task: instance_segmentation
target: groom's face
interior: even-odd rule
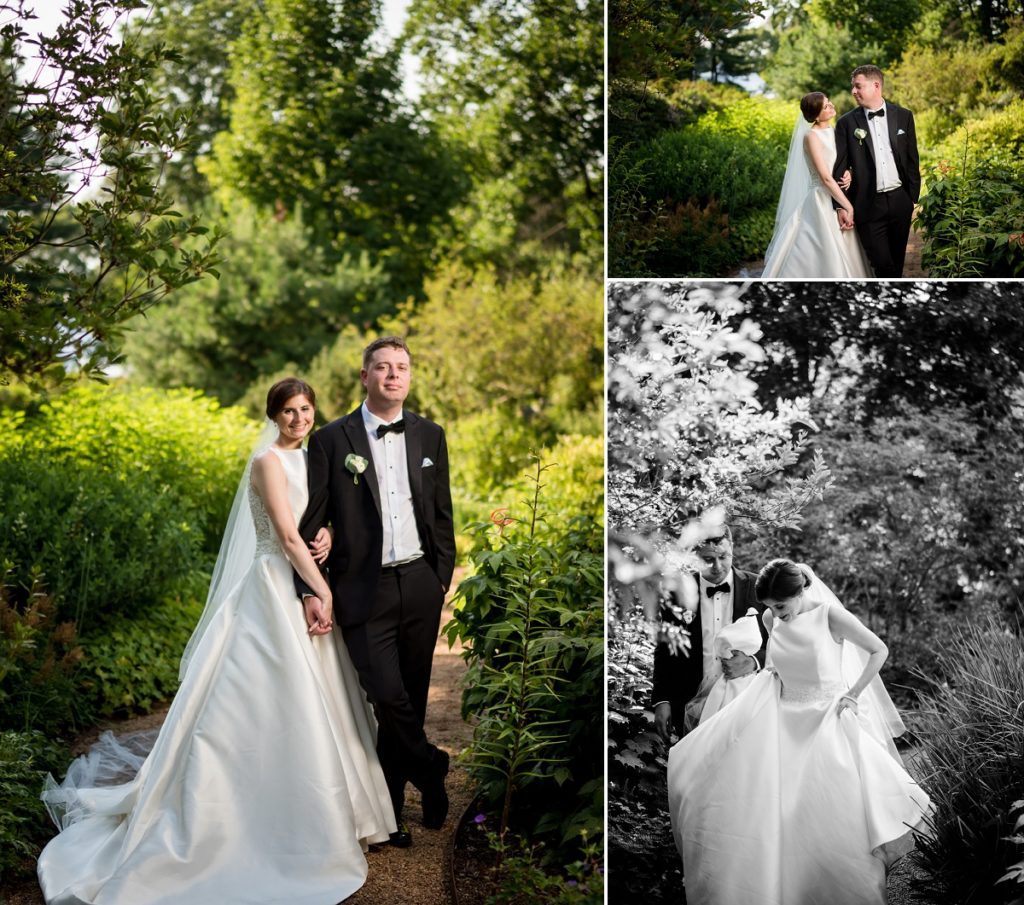
[[[733,553],[731,543],[726,539],[716,544],[707,544],[696,551],[701,560],[700,573],[705,580],[712,584],[720,584],[727,579],[731,572],[733,559]]]
[[[386,409],[403,403],[408,395],[411,381],[411,365],[409,355],[405,350],[386,346],[375,350],[365,369],[361,370],[361,381],[366,390],[368,403],[372,409]]]
[[[880,84],[877,80],[873,80],[862,74],[858,74],[851,82],[851,92],[855,101],[859,106],[871,109],[878,107],[882,99],[882,89]]]

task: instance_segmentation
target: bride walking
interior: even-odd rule
[[[921,828],[930,800],[904,769],[891,739],[904,728],[877,674],[888,653],[883,642],[844,607],[808,568],[780,559],[766,565],[754,585],[758,599],[770,608],[763,617],[769,632],[766,667],[739,696],[675,745],[670,751],[668,770],[669,809],[677,846],[683,859],[687,903],[697,905],[886,905],[886,869],[913,846],[912,831]]]
[[[774,233],[765,255],[763,278],[823,278],[850,279],[871,278],[873,273],[853,226],[853,206],[843,191],[850,183],[841,186],[832,175],[837,156],[835,130],[831,124],[836,112],[830,100],[821,92],[813,92],[800,99],[801,116],[793,133],[784,181],[776,214]],[[849,215],[849,228],[840,228],[834,202]]]
[[[243,475],[219,555],[205,611],[182,659],[182,684],[151,751],[132,781],[103,788],[95,780],[108,758],[99,748],[74,764],[62,786],[43,794],[62,831],[44,848],[37,867],[47,905],[254,905],[286,902],[298,905],[332,905],[353,894],[366,880],[365,845],[387,841],[396,828],[389,792],[374,750],[374,724],[345,645],[331,624],[330,590],[296,529],[307,503],[307,467],[302,442],[312,427],[316,395],[308,384],[291,377],[272,386],[267,396],[268,429]],[[308,626],[293,586],[293,566],[326,604],[327,617]]]

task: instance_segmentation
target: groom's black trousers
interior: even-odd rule
[[[410,563],[382,569],[370,618],[366,623],[343,627],[343,634],[361,683],[376,713],[378,724],[377,751],[395,808],[396,816],[400,821],[406,781],[421,789],[438,775],[440,750],[428,741],[423,730],[434,649],[437,641],[444,591],[436,575],[423,557]]]
[[[914,205],[908,193],[902,186],[889,192],[875,193],[869,214],[865,219],[856,213],[855,228],[877,278],[902,277]]]

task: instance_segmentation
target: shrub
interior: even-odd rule
[[[8,584],[9,572],[7,568],[0,589],[0,729],[26,730],[44,726],[51,732],[59,732],[78,722],[79,707],[75,690],[75,673],[82,656],[73,624],[58,621],[53,597],[47,593],[39,573],[32,573],[26,602],[20,610],[13,605]]]
[[[585,831],[592,840],[601,837],[603,818],[602,724],[593,718],[593,701],[601,699],[603,680],[603,559],[597,533],[585,518],[572,523],[558,538],[542,539],[538,530],[543,470],[537,466],[534,497],[521,510],[525,520],[497,519],[495,524],[477,526],[477,546],[472,556],[474,573],[460,584],[454,617],[444,628],[450,643],[461,639],[469,666],[462,702],[463,718],[476,717],[473,741],[468,751],[467,766],[487,805],[500,813],[500,835],[510,826],[537,841],[546,840],[556,854],[578,850]]]
[[[42,573],[56,600],[59,619],[75,622],[79,630],[115,615],[143,611],[169,590],[185,564],[194,564],[200,557],[201,537],[188,506],[145,473],[127,469],[119,475],[87,459],[53,458],[40,452],[30,457],[19,451],[0,456],[0,560],[9,560],[11,593],[15,606],[24,606],[35,576]]]
[[[176,588],[140,619],[121,619],[104,629],[82,639],[83,662],[78,672],[77,681],[84,704],[94,716],[109,718],[149,712],[156,704],[171,699],[178,689],[178,674],[181,655],[202,614],[209,576],[198,572],[186,576],[178,582]]]
[[[50,836],[53,828],[40,797],[46,775],[65,769],[69,756],[67,750],[38,731],[25,732],[3,731],[0,735],[0,875],[28,876],[33,873],[41,842]]]
[[[998,882],[1020,858],[1012,836],[1015,823],[1010,811],[1024,795],[1024,650],[1020,636],[991,619],[965,627],[959,637],[943,653],[948,684],[933,683],[931,693],[923,697],[918,729],[925,774],[922,781],[935,809],[928,821],[928,833],[919,838],[913,860],[923,871],[915,891],[920,900],[937,903],[1001,905],[1018,899],[1014,885]]]
[[[7,432],[0,440],[0,457],[6,452],[20,458],[42,458],[64,464],[68,473],[81,468],[151,485],[151,495],[170,496],[187,516],[191,529],[200,533],[205,551],[215,553],[244,462],[256,436],[256,425],[246,419],[239,409],[223,409],[217,401],[194,390],[159,390],[84,383],[42,405],[37,414],[24,420],[16,432]]]

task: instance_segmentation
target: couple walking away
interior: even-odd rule
[[[674,837],[683,861],[687,905],[885,905],[887,868],[913,846],[913,831],[921,831],[930,806],[928,797],[905,770],[892,738],[904,732],[902,722],[877,674],[888,653],[882,641],[845,608],[808,566],[775,559],[756,575],[732,568],[732,535],[726,530],[697,549],[703,565],[695,579],[698,602],[690,608],[674,593],[663,607],[663,618],[678,626],[687,625],[695,643],[691,655],[673,654],[666,639],[656,649],[653,692],[656,728],[668,742],[675,732],[683,736],[668,752],[668,802]],[[740,691],[716,693],[719,688],[740,683]]]
[[[807,93],[800,102],[801,114],[794,130],[772,238],[765,255],[762,278],[890,278],[902,276],[913,211],[920,194],[921,180],[913,113],[884,99],[884,76],[876,66],[861,66],[853,71],[851,91],[858,106],[831,125],[837,111],[823,92]]]
[[[332,905],[352,895],[367,879],[365,848],[375,842],[407,847],[413,840],[401,814],[407,781],[421,791],[424,827],[439,828],[446,819],[448,755],[428,741],[423,728],[432,658],[444,597],[453,573],[455,549],[445,436],[441,427],[402,408],[410,388],[411,360],[404,339],[385,336],[366,348],[360,376],[367,396],[358,409],[311,435],[307,453],[301,445],[312,429],[316,394],[305,382],[289,377],[268,391],[266,430],[243,475],[220,550],[203,616],[182,658],[181,686],[151,751],[131,781],[103,787],[95,781],[118,747],[113,739],[74,763],[64,783],[43,794],[62,831],[43,850],[37,868],[48,905],[223,905],[233,903]]]

